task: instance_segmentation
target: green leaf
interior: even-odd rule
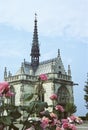
[[[33,102],[29,103],[28,109],[26,109],[27,112],[31,114],[35,114],[34,113],[38,114],[46,108],[48,107],[48,104],[46,102],[38,101],[31,101]]]
[[[45,102],[40,101],[36,101],[35,108],[36,113],[38,114],[46,108],[48,107],[48,104]]]
[[[17,119],[21,117],[21,113],[16,109],[14,109],[14,110],[10,112],[9,116],[13,117],[13,119]]]
[[[3,112],[4,108],[4,106],[0,106],[0,112]]]
[[[10,125],[11,123],[11,117],[9,116],[3,116],[1,117],[0,118],[0,122],[4,124],[5,125]]]
[[[28,120],[24,122],[24,124],[26,127],[27,128],[31,127],[32,125]]]
[[[31,114],[35,112],[36,102],[37,101],[33,101],[29,104],[28,111],[30,114]]]
[[[27,93],[29,94],[25,94],[24,97],[25,102],[26,101],[30,101],[33,97],[33,93],[31,94]]]
[[[30,106],[20,106],[20,110],[23,111],[28,111],[29,107]]]

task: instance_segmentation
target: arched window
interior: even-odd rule
[[[58,94],[57,92],[58,96],[58,103],[64,105],[69,102],[70,98],[70,96],[69,92],[65,86],[64,85],[62,86],[58,89]]]
[[[61,74],[61,71],[59,71],[58,74]]]

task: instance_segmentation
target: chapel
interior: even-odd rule
[[[11,98],[10,102],[18,106],[19,105],[27,105],[27,104],[24,100],[24,95],[27,93],[35,93],[38,85],[38,79],[39,75],[44,74],[46,74],[48,79],[48,80],[44,82],[43,87],[43,93],[41,93],[40,98],[43,101],[48,102],[48,104],[52,104],[52,102],[50,99],[51,94],[56,93],[58,97],[58,104],[60,104],[64,106],[68,103],[74,103],[73,89],[74,83],[72,80],[70,65],[68,65],[68,68],[67,73],[64,67],[60,53],[60,49],[57,50],[57,53],[55,58],[49,59],[44,61],[40,61],[40,49],[38,35],[37,18],[35,14],[34,25],[33,38],[32,43],[30,55],[31,59],[31,61],[27,61],[24,59],[17,71],[13,76],[10,71],[7,73],[8,70],[6,66],[4,72],[4,80],[9,82],[11,91],[15,93],[15,95]]]

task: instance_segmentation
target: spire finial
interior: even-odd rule
[[[68,75],[71,76],[71,72],[70,65],[68,65]]]
[[[4,80],[7,76],[7,68],[5,66],[4,75]]]
[[[58,49],[58,58],[60,55],[60,49]]]
[[[37,20],[37,13],[35,13],[35,20]]]

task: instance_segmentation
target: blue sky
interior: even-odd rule
[[[53,58],[57,56],[58,49],[60,49],[60,51],[63,63],[66,70],[67,71],[68,64],[70,64],[72,72],[72,78],[74,82],[79,84],[78,86],[74,86],[74,89],[75,103],[77,106],[77,110],[76,114],[79,115],[84,115],[88,112],[87,111],[85,107],[84,94],[85,94],[83,90],[85,83],[87,79],[88,65],[88,58],[87,60],[88,52],[88,0],[43,0],[45,1],[37,0],[38,1],[32,0],[0,0],[0,60],[1,58],[0,67],[0,81],[3,81],[3,77],[4,67],[6,66],[8,71],[10,71],[14,75],[21,65],[21,63],[24,59],[25,57],[26,61],[30,61],[30,53],[33,35],[34,21],[34,14],[37,13],[38,25],[38,30],[39,40],[40,46],[41,56],[40,60],[47,60],[51,58]]]

